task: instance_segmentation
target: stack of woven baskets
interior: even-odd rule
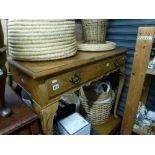
[[[107,25],[108,21],[103,19],[83,19],[82,22],[83,30],[84,34],[84,38],[85,42],[83,43],[79,43],[78,46],[78,50],[87,51],[105,51],[114,49],[116,46],[116,44],[112,42],[108,41],[106,41],[106,33]]]
[[[60,59],[72,56],[76,54],[77,50],[77,46],[75,32],[75,21],[63,20],[9,20],[8,23],[8,42],[9,52],[11,56],[15,59],[19,60],[34,61],[42,61]]]

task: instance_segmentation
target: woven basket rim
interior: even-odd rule
[[[104,43],[98,43],[94,44],[92,43],[88,43],[78,42],[78,45],[86,46],[90,46],[89,47],[91,46],[94,47],[103,46],[108,44],[112,45],[110,44],[115,45],[116,45],[116,43],[111,41],[107,41]]]
[[[92,26],[99,26],[97,25],[101,26],[103,23],[107,25],[108,24],[108,20],[104,19],[90,19],[92,20],[87,19],[83,19],[82,22],[82,26],[85,27],[89,26],[87,27]]]
[[[49,55],[44,55],[44,58],[43,56],[39,57],[33,56],[29,57],[31,56],[27,57],[22,58],[24,57],[22,56],[15,56],[10,53],[10,55],[13,59],[17,60],[26,61],[47,61],[61,59],[73,56],[78,52],[75,50],[71,50],[73,51],[67,51],[69,52],[64,54],[63,52],[61,55],[52,55],[54,54],[51,55],[47,54]]]
[[[115,94],[116,93],[112,92],[111,97],[111,103],[108,102],[109,103],[104,103],[104,101],[102,105],[101,101],[102,103],[101,99],[94,102],[92,108],[95,106],[107,106],[109,104],[113,104],[114,96],[115,98]],[[107,99],[105,100],[107,101]]]
[[[9,54],[13,55],[11,56],[15,55],[13,56],[26,57],[37,57],[35,58],[40,57],[46,57],[48,55],[53,56],[51,55],[57,56],[58,55],[62,55],[68,53],[70,53],[76,51],[76,48],[72,47],[72,48],[62,51],[61,50],[59,51],[54,51],[50,52],[52,51],[47,51],[47,53],[39,52],[35,55],[31,55],[26,53],[23,53],[26,55],[22,55],[22,53],[15,53],[9,52]]]
[[[26,52],[19,52],[21,51],[18,52],[11,49],[9,49],[9,52],[15,55],[20,55],[24,56],[28,55],[26,56],[33,55],[43,55],[49,53],[53,54],[58,53],[63,53],[68,50],[75,49],[77,50],[78,49],[74,46],[69,46],[71,47],[62,48],[64,49],[60,48],[54,49],[53,50],[49,49],[41,51],[40,52],[38,48],[38,51],[28,50],[31,52],[24,51]]]
[[[80,21],[85,22],[99,22],[103,21],[104,22],[109,20],[107,19],[83,19]]]
[[[42,25],[46,24],[47,25],[55,25],[68,24],[75,23],[75,21],[74,20],[70,21],[72,20],[68,21],[70,20],[8,20],[8,24],[9,26],[12,25],[33,25],[37,24],[38,26],[38,23]]]
[[[109,41],[104,42],[106,43],[100,44],[94,44],[82,43],[78,43],[77,48],[78,46],[78,50],[85,51],[101,51],[102,52],[103,51],[112,50],[116,48],[116,43]]]
[[[25,53],[23,54],[10,52],[11,55],[14,56],[19,57],[23,57],[24,60],[24,58],[33,57],[38,58],[55,55],[55,56],[58,55],[59,56],[60,55],[64,55],[71,52],[72,51],[77,50],[75,48],[71,48],[66,51],[60,52],[61,51],[57,52],[52,51],[54,52],[52,52],[48,51],[44,53],[41,53],[43,52],[33,54],[31,53],[27,54]]]
[[[16,53],[12,51],[11,50],[10,54],[19,57],[17,56],[22,57],[44,57],[46,55],[55,55],[66,54],[67,52],[71,53],[69,52],[77,49],[75,48],[71,48],[69,49],[68,49],[64,51],[51,51],[53,52],[49,51],[45,51],[43,54],[43,52],[37,53],[28,53],[30,54],[24,53]]]

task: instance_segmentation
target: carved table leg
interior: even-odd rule
[[[43,132],[45,134],[50,135],[48,134],[53,134],[53,120],[55,115],[58,108],[58,102],[54,102],[56,103],[51,104],[44,108],[39,107],[37,104],[34,105],[35,111],[40,115],[41,121]]]
[[[118,88],[117,93],[115,104],[114,111],[114,117],[117,118],[118,118],[117,114],[115,113],[117,113],[117,109],[119,101],[123,87],[125,79],[125,66],[124,66],[120,68],[119,75],[119,84]]]

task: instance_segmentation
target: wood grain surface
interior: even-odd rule
[[[60,60],[51,61],[39,62],[32,62],[20,61],[16,61],[9,57],[8,60],[9,63],[17,68],[28,75],[34,78],[34,79],[37,78],[49,75],[55,73],[65,70],[70,69],[75,67],[79,67],[86,64],[91,63],[108,58],[112,57],[113,56],[119,55],[126,52],[128,50],[126,49],[118,49],[114,50],[105,52],[94,52],[88,53],[90,52],[80,52],[78,51],[76,56]]]
[[[63,94],[72,91],[78,90],[82,86],[90,84],[90,83],[99,79],[104,76],[109,74],[119,69],[121,73],[121,78],[124,78],[123,73],[122,67],[125,66],[125,54],[127,51],[127,49],[116,49],[116,50],[105,52],[96,52],[92,53],[86,52],[80,52],[74,57],[61,60],[57,61],[37,62],[28,62],[16,61],[8,57],[8,59],[13,76],[13,80],[28,92],[34,102],[33,107],[34,105],[34,110],[40,117],[44,134],[53,134],[52,126],[53,128],[53,119],[56,113],[58,106],[58,102]],[[120,83],[121,87],[116,96],[116,107],[118,104],[120,95],[124,81],[122,79]],[[59,85],[58,89],[53,90],[53,86],[57,84]],[[56,83],[53,82],[55,79]]]
[[[37,127],[31,127],[35,124],[39,121],[39,117],[29,108],[27,107],[19,97],[12,89],[10,86],[6,85],[5,98],[5,100],[6,106],[10,107],[12,109],[13,113],[10,117],[6,118],[0,118],[0,134],[19,134],[19,130],[21,135],[25,133],[28,134],[39,134],[41,130],[39,129],[36,130],[36,128],[40,127],[37,125]],[[26,133],[24,130],[24,127],[27,127]],[[34,129],[38,132],[33,132],[33,130]],[[31,131],[30,127],[31,128],[33,129]],[[23,128],[22,130],[19,129]]]
[[[150,56],[151,49],[152,49],[153,37],[155,32],[155,28],[153,27],[140,27],[138,30],[138,32],[134,57],[132,68],[132,71],[130,81],[127,98],[124,114],[123,119],[121,131],[121,134],[131,134],[132,132],[133,125],[135,120],[136,114],[141,96],[142,94],[143,86],[147,70],[149,60]],[[152,39],[141,39],[145,37],[145,36],[150,37],[152,38]]]

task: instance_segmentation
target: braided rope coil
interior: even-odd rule
[[[75,33],[75,21],[59,20],[9,20],[8,23],[8,44],[10,56],[11,56],[15,59],[19,60],[34,61],[42,61],[60,59],[75,55],[77,51],[77,45]]]

